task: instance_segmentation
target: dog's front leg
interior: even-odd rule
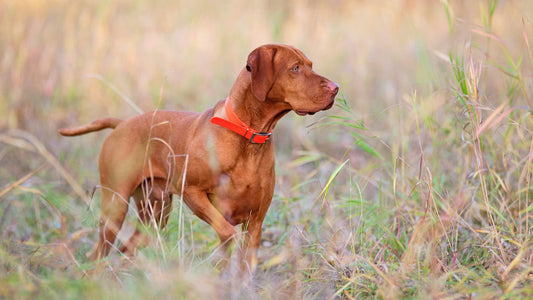
[[[196,215],[210,225],[211,225],[218,235],[221,242],[221,246],[224,250],[228,248],[229,244],[236,233],[234,226],[229,223],[215,207],[210,201],[206,193],[200,189],[192,187],[189,187],[184,190],[184,200],[187,205],[192,211]]]
[[[250,222],[247,227],[242,229],[246,231],[244,238],[244,243],[242,249],[242,257],[244,266],[249,272],[253,273],[257,266],[257,253],[261,238],[261,223],[255,222]],[[245,227],[245,225],[242,226]]]

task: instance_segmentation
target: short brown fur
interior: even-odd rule
[[[107,255],[110,251],[127,213],[129,197],[133,198],[139,212],[140,221],[146,223],[153,217],[162,228],[166,224],[171,208],[172,194],[183,194],[184,201],[195,214],[213,227],[225,248],[236,232],[234,225],[246,224],[244,244],[245,262],[252,271],[255,267],[257,250],[261,237],[261,226],[273,195],[275,182],[274,161],[274,145],[271,139],[264,144],[253,144],[244,138],[225,128],[212,124],[209,120],[214,116],[226,118],[223,99],[212,108],[202,113],[163,111],[147,113],[123,121],[111,118],[97,120],[88,125],[72,129],[64,129],[59,132],[67,136],[78,135],[107,128],[115,128],[105,141],[99,157],[99,167],[102,190],[102,208],[99,229],[99,240],[92,258],[97,260]],[[301,115],[310,114],[330,108],[339,88],[336,84],[314,72],[310,61],[302,52],[290,45],[263,45],[251,52],[246,65],[238,76],[227,99],[241,120],[258,131],[267,132],[272,130],[280,118],[292,110]],[[129,240],[119,250],[131,254],[138,247],[146,244],[147,240],[138,229]]]

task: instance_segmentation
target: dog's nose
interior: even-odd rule
[[[333,95],[336,95],[339,89],[339,87],[335,82],[329,81],[327,84],[327,89],[330,90]]]

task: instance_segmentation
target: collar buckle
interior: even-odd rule
[[[257,144],[264,143],[270,139],[271,135],[271,133],[270,133],[257,132],[253,133],[249,139],[249,142],[253,144]],[[267,137],[263,140],[265,141],[258,142],[255,142],[254,139],[256,136],[263,137]]]

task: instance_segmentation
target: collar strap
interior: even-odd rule
[[[211,123],[221,126],[234,132],[240,135],[249,140],[250,143],[255,144],[262,144],[266,142],[271,137],[271,132],[259,132],[255,130],[240,120],[234,111],[228,98],[226,98],[225,103],[225,110],[228,120],[218,117],[211,117]]]

